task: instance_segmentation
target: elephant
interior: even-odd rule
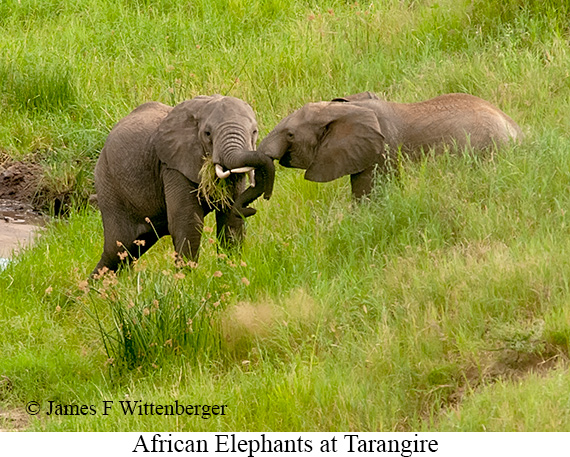
[[[308,181],[327,182],[350,174],[352,195],[357,199],[368,196],[372,190],[374,173],[385,174],[390,168],[390,162],[400,154],[412,160],[416,160],[429,151],[440,152],[446,149],[464,150],[467,146],[478,152],[512,141],[519,141],[522,137],[522,130],[509,116],[487,101],[472,95],[460,93],[442,95],[429,100],[415,103],[399,103],[384,101],[371,92],[364,92],[326,102],[308,103],[282,120],[260,143],[258,150],[287,167],[307,170],[304,176]]]
[[[136,108],[113,127],[107,138],[96,165],[94,174],[98,205],[102,215],[104,234],[104,247],[100,260],[92,273],[92,277],[108,270],[115,271],[134,256],[139,257],[162,237],[170,233],[177,256],[188,261],[197,262],[204,218],[209,213],[215,210],[217,235],[223,248],[239,245],[244,235],[244,218],[254,214],[256,209],[246,206],[262,195],[268,200],[272,193],[275,169],[271,159],[255,150],[258,134],[257,122],[252,108],[242,100],[228,96],[196,96],[173,107],[157,102],[148,102]],[[222,203],[209,198],[200,188],[202,167],[208,159],[217,176],[217,180],[226,187],[231,198]],[[255,172],[255,181],[246,189],[246,172]]]

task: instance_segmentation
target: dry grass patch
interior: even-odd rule
[[[313,325],[318,317],[318,306],[313,298],[303,289],[297,289],[281,302],[276,302],[270,299],[263,302],[252,303],[243,301],[229,307],[223,312],[221,323],[223,336],[229,348],[233,349],[244,344],[249,345],[258,339],[271,339],[279,336],[278,334],[284,329],[296,329],[301,325]]]

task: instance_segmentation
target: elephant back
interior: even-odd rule
[[[403,103],[387,103],[394,114],[398,142],[402,149],[412,155],[419,155],[422,149],[442,150],[446,147],[456,147],[460,149],[469,146],[476,150],[483,150],[512,141],[520,141],[523,135],[521,130],[514,120],[498,108],[487,101],[469,94],[456,93],[442,95],[426,101],[407,104]]]
[[[160,178],[159,162],[149,146],[150,140],[159,125],[173,108],[158,102],[149,102],[138,107],[116,124],[109,134],[99,158],[95,170],[95,184],[100,206],[105,205],[105,201],[122,201],[138,209],[147,206],[149,201],[157,201],[161,199],[162,187],[158,185]]]
[[[111,131],[107,139],[103,150],[106,155],[110,167],[120,166],[126,161],[132,166],[132,160],[144,160],[144,155],[149,153],[147,145],[150,138],[162,121],[173,108],[158,102],[149,102],[138,107],[116,124]]]

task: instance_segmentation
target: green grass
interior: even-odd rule
[[[415,1],[383,0],[370,5],[337,1],[189,2],[178,1],[12,0],[0,3],[0,150],[12,158],[38,161],[46,168],[47,202],[63,194],[70,214],[49,224],[39,241],[0,274],[0,382],[0,410],[19,410],[30,400],[93,405],[101,412],[103,400],[138,400],[151,403],[228,404],[228,414],[207,419],[196,417],[124,416],[117,407],[107,416],[38,417],[27,424],[30,430],[333,431],[359,430],[570,431],[568,358],[570,341],[570,115],[568,5],[563,1]],[[85,282],[103,247],[100,214],[83,205],[90,192],[93,166],[111,125],[139,104],[152,99],[171,104],[201,94],[221,93],[243,98],[255,108],[263,137],[282,118],[302,104],[366,90],[395,101],[417,101],[446,92],[471,92],[499,106],[521,125],[526,137],[522,145],[504,149],[490,157],[444,156],[404,165],[401,174],[377,187],[371,202],[356,205],[350,201],[348,177],[324,185],[304,181],[301,172],[279,168],[273,199],[254,203],[259,212],[248,220],[248,234],[240,257],[219,257],[211,232],[205,233],[198,268],[176,269],[170,239],[164,239],[129,270],[94,284]]]

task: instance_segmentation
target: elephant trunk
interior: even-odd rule
[[[249,149],[246,138],[247,138],[245,131],[239,124],[234,123],[230,123],[223,126],[218,136],[214,139],[213,150],[213,154],[212,158],[214,163],[225,172],[241,167],[240,156],[241,152]]]
[[[280,160],[283,156],[287,150],[288,143],[284,134],[280,132],[277,127],[267,135],[261,142],[258,148],[260,152],[274,160]]]
[[[237,197],[231,212],[238,217],[248,217],[255,214],[256,210],[252,208],[248,208],[248,205],[264,194],[264,199],[269,199],[272,193],[273,189],[275,174],[275,168],[272,160],[268,157],[255,151],[249,151],[244,154],[249,156],[246,163],[254,167],[256,183],[251,185],[242,193]]]
[[[257,151],[242,151],[238,154],[234,155],[230,162],[228,162],[229,165],[234,172],[241,169],[247,169],[251,167],[255,172],[255,176],[256,182],[255,187],[259,192],[256,198],[264,194],[264,198],[269,199],[272,193],[274,184],[275,168],[272,159]]]
[[[244,130],[238,124],[226,125],[219,138],[214,144],[213,162],[216,166],[218,177],[225,178],[231,173],[244,173],[254,169],[256,184],[251,186],[238,196],[234,203],[233,212],[241,216],[246,217],[255,213],[254,209],[246,207],[263,194],[265,199],[269,199],[273,190],[275,171],[273,161],[268,157],[256,151],[247,150],[255,146],[249,144]]]

